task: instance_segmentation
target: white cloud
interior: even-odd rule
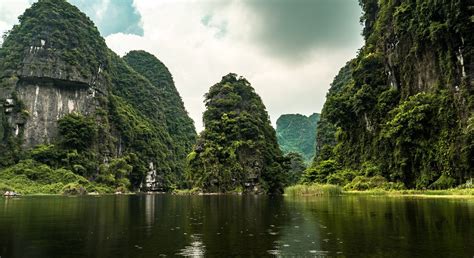
[[[252,42],[252,32],[259,24],[255,16],[241,1],[234,1],[215,10],[205,2],[160,0],[156,1],[134,0],[135,5],[142,16],[144,36],[114,34],[106,38],[107,43],[113,50],[122,55],[131,50],[142,49],[152,53],[167,65],[173,75],[177,87],[191,116],[195,121],[198,131],[202,130],[202,113],[205,109],[203,102],[203,96],[212,85],[220,81],[221,77],[230,72],[234,72],[247,78],[262,98],[273,123],[282,113],[300,113],[308,115],[314,112],[320,112],[325,100],[325,96],[330,83],[340,68],[350,59],[355,56],[358,47],[357,43],[350,47],[337,50],[316,49],[304,64],[289,64],[267,54]],[[204,26],[202,18],[211,15],[212,26]],[[216,37],[222,24],[226,25],[225,37]]]
[[[25,9],[31,5],[31,0],[0,0],[0,32],[2,36],[6,31],[11,29],[13,25],[18,23],[18,18],[25,10]],[[3,40],[0,36],[0,44]]]
[[[176,86],[182,97],[190,116],[194,119],[198,131],[202,130],[202,113],[205,109],[203,102],[203,96],[208,90],[210,86],[220,81],[221,77],[230,72],[234,72],[247,78],[262,98],[274,123],[282,113],[299,113],[308,115],[321,110],[329,84],[338,71],[347,61],[355,56],[358,48],[362,45],[362,41],[351,43],[345,48],[329,49],[315,48],[302,63],[286,62],[270,54],[255,42],[254,32],[262,30],[262,21],[258,15],[246,6],[244,1],[205,1],[191,0],[187,1],[165,0],[134,0],[134,5],[140,14],[144,32],[144,36],[119,33],[110,35],[106,39],[108,46],[122,56],[130,50],[142,49],[154,54],[167,65],[173,75]],[[3,32],[10,29],[17,22],[17,18],[30,4],[33,0],[0,0],[0,31]],[[105,18],[101,13],[110,0],[95,1],[97,17]],[[202,21],[205,16],[211,17],[207,27]]]

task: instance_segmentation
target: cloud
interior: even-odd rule
[[[252,39],[264,49],[269,54],[283,58],[288,61],[303,62],[311,58],[311,53],[316,49],[343,49],[349,46],[360,46],[360,32],[361,28],[358,22],[361,11],[357,0],[294,0],[290,1],[284,0],[260,1],[244,0],[250,12],[254,12],[258,19],[256,29],[253,33]]]
[[[238,21],[251,25],[251,29],[246,36],[248,43],[257,45],[264,54],[283,59],[282,61],[297,64],[303,63],[310,59],[315,49],[325,49],[346,48],[351,45],[356,47],[360,46],[361,39],[360,34],[361,26],[358,21],[362,11],[356,0],[230,0],[222,1],[205,1],[209,14],[206,18],[225,13],[226,8],[238,6],[245,11],[241,13],[247,18]]]
[[[359,22],[360,9],[348,10],[351,8],[342,6],[340,1],[348,2],[350,0],[327,0],[321,6],[310,4],[304,8],[305,3],[301,1],[297,7],[291,7],[290,1],[278,2],[279,6],[264,10],[263,2],[270,6],[274,1],[258,1],[262,6],[245,1],[226,0],[222,1],[179,1],[161,0],[155,1],[135,0],[135,5],[142,16],[144,35],[113,34],[106,38],[107,44],[115,51],[121,55],[133,49],[142,49],[152,53],[167,65],[173,75],[177,87],[191,116],[195,120],[198,131],[202,129],[202,115],[204,111],[203,96],[212,85],[220,81],[221,77],[230,72],[234,72],[247,78],[262,98],[274,124],[280,114],[291,113],[311,114],[321,110],[327,90],[332,80],[339,70],[347,61],[355,56],[358,49],[362,46],[361,29]],[[328,13],[317,19],[309,16],[330,11],[344,21],[339,22]],[[327,7],[329,1],[340,2],[334,6]],[[284,14],[287,7],[291,14]],[[282,19],[272,18],[273,14]],[[317,12],[316,7],[323,9]]]
[[[320,111],[324,103],[327,90],[336,73],[348,60],[353,58],[363,43],[359,18],[361,12],[356,0],[244,0],[190,0],[186,1],[166,0],[69,0],[87,14],[95,22],[110,48],[122,55],[131,50],[142,49],[154,54],[167,65],[173,75],[176,86],[182,97],[190,116],[194,119],[198,130],[202,130],[202,114],[205,109],[203,96],[212,85],[220,81],[221,77],[230,72],[234,72],[247,78],[262,98],[274,124],[280,114],[299,113],[307,115]],[[31,4],[31,0],[0,0],[0,30],[4,31],[11,28],[17,21],[17,17]]]
[[[133,3],[133,0],[121,0],[117,1],[111,0],[69,0],[70,3],[75,5],[82,11],[84,12],[93,20],[103,36],[107,36],[116,33],[121,33],[134,34],[143,36],[143,31],[140,13],[136,9]]]
[[[18,16],[22,14],[26,8],[31,5],[31,1],[25,0],[0,0],[0,31],[1,35],[2,35],[13,27],[13,25],[18,23]],[[4,41],[0,36],[0,44]]]

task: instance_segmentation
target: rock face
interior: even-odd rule
[[[364,34],[366,42],[357,57],[346,65],[335,79],[322,112],[319,131],[324,132],[324,137],[318,137],[318,148],[321,154],[316,163],[326,161],[340,168],[357,170],[369,167],[389,180],[401,182],[410,188],[443,188],[461,184],[474,176],[474,124],[473,35],[473,5],[468,1],[457,0],[451,1],[390,1],[362,0],[361,4],[364,11],[362,20],[365,24]]]
[[[114,166],[122,165],[127,168],[132,167],[129,177],[132,189],[136,189],[142,184],[146,190],[167,190],[172,185],[176,185],[182,173],[185,160],[185,147],[179,150],[173,149],[175,139],[181,139],[177,146],[191,147],[195,134],[193,125],[174,86],[161,88],[142,76],[108,48],[97,29],[87,16],[64,0],[40,0],[19,17],[20,23],[12,28],[0,49],[0,148],[8,151],[0,152],[0,167],[12,165],[29,155],[23,155],[39,145],[49,144],[55,146],[53,157],[59,159],[58,163],[75,155],[84,156],[82,160],[70,160],[70,165],[62,164],[68,169],[81,171],[80,174],[93,179],[106,177],[98,174],[103,164],[105,172],[109,162]],[[90,140],[91,144],[85,148],[78,149],[64,144],[68,137],[80,137],[84,130],[75,128],[73,133],[66,131],[61,135],[58,121],[71,114],[80,114],[68,121],[83,121],[93,125],[88,133],[100,136]],[[170,136],[175,130],[166,123],[174,113],[166,114],[169,106],[181,107],[180,119],[186,121],[184,128],[189,128],[187,138]],[[177,98],[165,101],[166,91],[171,91]],[[65,129],[72,125],[64,123]],[[50,165],[55,164],[49,156]],[[122,178],[124,174],[119,174],[117,180]]]
[[[94,113],[97,102],[94,98],[94,93],[87,87],[65,87],[61,85],[54,85],[54,83],[45,83],[30,77],[30,82],[24,81],[18,84],[16,93],[20,101],[22,101],[29,115],[28,119],[22,124],[23,121],[13,121],[15,127],[22,127],[24,143],[22,144],[27,148],[32,147],[38,144],[51,143],[58,135],[56,123],[62,117],[67,114],[74,112],[82,113],[86,115]],[[19,134],[15,133],[16,137]]]
[[[283,115],[278,118],[276,131],[279,145],[285,155],[291,152],[295,152],[301,154],[306,162],[308,162],[312,160],[315,154],[315,145],[317,132],[316,128],[320,118],[319,114],[315,113],[308,117],[298,114],[291,114]]]
[[[144,51],[131,51],[123,57],[127,64],[150,81],[156,89],[156,94],[163,104],[163,110],[165,114],[167,130],[173,141],[173,152],[177,163],[176,172],[180,177],[179,181],[184,182],[184,178],[180,176],[184,174],[185,158],[191,151],[197,136],[193,120],[189,117],[182,100],[174,84],[173,78],[167,67],[153,55]]]
[[[219,192],[238,191],[258,193],[281,193],[285,179],[284,175],[282,154],[277,142],[276,135],[262,101],[247,80],[234,74],[229,74],[223,77],[221,81],[210,88],[205,101],[207,109],[203,117],[205,129],[201,134],[193,151],[188,157],[188,179],[197,187],[207,192]]]
[[[22,145],[26,148],[30,148],[39,143],[50,143],[57,135],[57,120],[66,114],[73,112],[92,114],[98,104],[96,96],[107,94],[106,85],[101,66],[105,65],[105,56],[93,58],[93,62],[86,62],[89,58],[99,52],[105,53],[106,48],[105,43],[91,21],[75,8],[64,1],[55,1],[43,0],[35,4],[20,17],[20,23],[11,30],[0,51],[0,71],[2,75],[1,92],[0,97],[4,99],[12,99],[17,112],[8,112],[8,121],[16,136],[21,134],[23,138]],[[69,26],[67,31],[60,31],[62,26]],[[102,49],[94,52],[91,47]],[[83,49],[81,45],[92,45]],[[74,22],[81,19],[81,23]]]

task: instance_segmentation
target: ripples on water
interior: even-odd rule
[[[180,252],[176,253],[176,255],[190,257],[204,257],[205,253],[205,246],[201,240],[200,236],[196,234],[190,236],[191,241],[190,245],[187,246],[180,250]]]
[[[314,256],[321,257],[472,257],[474,253],[474,201],[467,199],[420,199],[360,196],[297,198],[272,198],[264,196],[183,196],[161,195],[138,195],[134,196],[66,197],[55,196],[37,197],[25,197],[18,199],[0,199],[0,257],[155,257],[176,256],[199,257],[208,256],[217,257]]]

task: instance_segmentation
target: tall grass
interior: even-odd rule
[[[430,196],[434,197],[438,196],[453,197],[474,198],[474,188],[467,188],[463,189],[459,188],[455,188],[443,190],[386,190],[379,188],[370,189],[361,191],[343,191],[340,186],[325,184],[307,184],[302,185],[296,185],[285,188],[285,195],[290,196],[330,196],[343,195],[374,195],[397,196]]]
[[[376,189],[372,189],[361,191],[345,191],[344,193],[350,194],[354,194],[381,195],[414,195],[437,196],[474,196],[474,188],[468,188],[464,189],[456,188],[450,188],[452,189],[438,190],[416,190],[412,189],[406,190],[390,190]]]
[[[285,188],[284,193],[289,196],[336,196],[342,194],[342,188],[339,186],[327,184],[304,184],[300,185],[296,185]]]

